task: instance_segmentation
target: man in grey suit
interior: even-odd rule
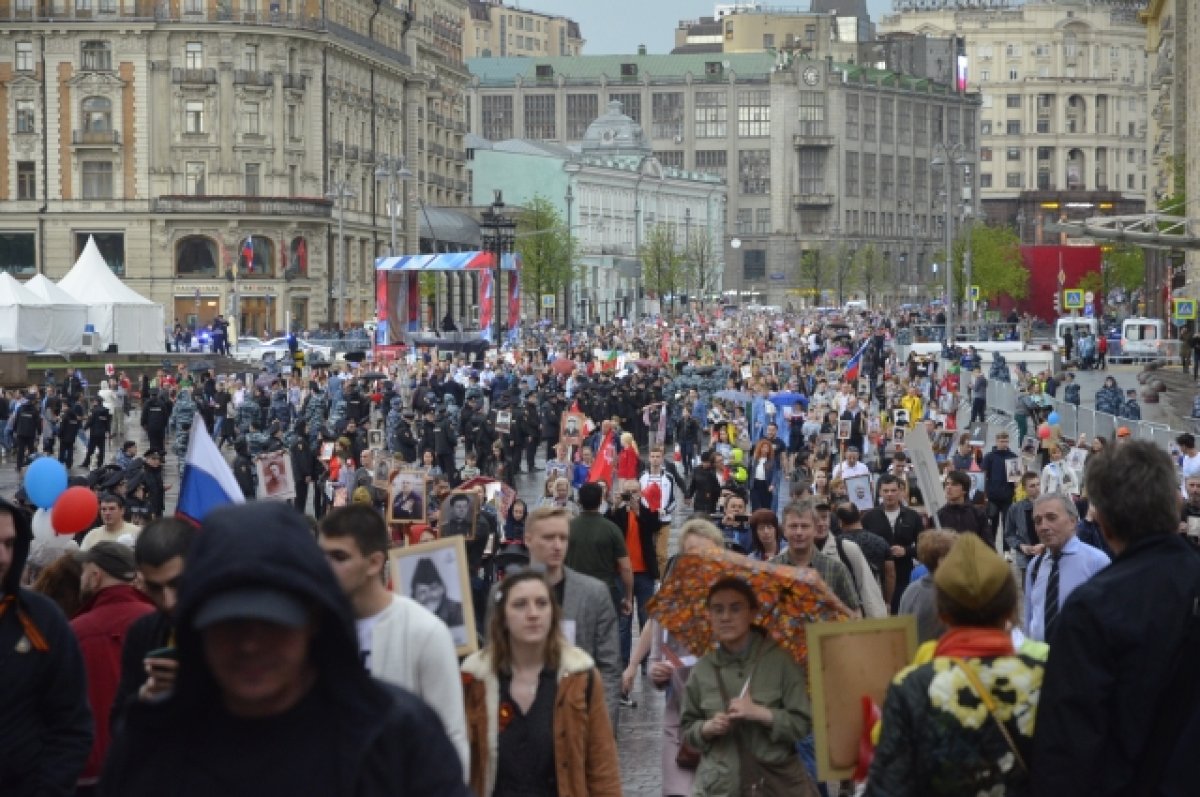
[[[568,640],[591,656],[601,677],[614,731],[617,727],[621,670],[619,654],[618,620],[608,587],[599,580],[565,567],[571,511],[563,507],[540,507],[531,511],[526,521],[524,542],[529,551],[531,565],[545,567],[546,576],[563,610],[563,631]],[[494,600],[488,599],[488,612],[493,608]]]

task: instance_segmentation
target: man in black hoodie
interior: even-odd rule
[[[165,783],[180,797],[234,794],[317,794],[330,797],[367,797],[402,794],[408,797],[467,797],[460,761],[434,712],[411,693],[372,679],[360,663],[358,639],[350,607],[302,515],[282,502],[253,502],[222,508],[209,514],[190,550],[176,614],[176,643],[180,665],[174,691],[165,701],[130,705],[123,729],[111,749],[99,794],[126,797],[161,794]]]
[[[77,639],[58,607],[45,596],[20,587],[21,577],[33,537],[30,516],[20,508],[0,498],[0,673],[0,793],[8,797],[65,797],[75,794],[77,779],[90,752],[93,735],[92,716],[87,702],[86,675]]]

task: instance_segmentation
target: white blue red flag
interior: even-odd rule
[[[245,503],[244,495],[231,469],[202,423],[195,423],[192,427],[175,516],[200,524],[209,512],[218,507],[233,503]]]
[[[864,343],[855,355],[847,362],[843,378],[843,382],[852,382],[858,379],[860,373],[862,360],[863,355],[870,341]]]

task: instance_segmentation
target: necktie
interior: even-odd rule
[[[1061,553],[1051,553],[1051,568],[1047,579],[1044,604],[1043,642],[1048,639],[1052,623],[1058,614],[1059,608],[1059,562]]]

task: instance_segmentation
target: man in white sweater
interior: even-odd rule
[[[386,526],[379,512],[367,505],[352,505],[335,510],[324,517],[319,526],[319,542],[343,590],[350,600],[355,615],[363,664],[375,677],[408,690],[423,699],[439,716],[460,757],[464,772],[469,772],[470,763],[461,680],[456,652],[449,628],[435,615],[411,599],[391,592],[385,584],[389,539]]]

